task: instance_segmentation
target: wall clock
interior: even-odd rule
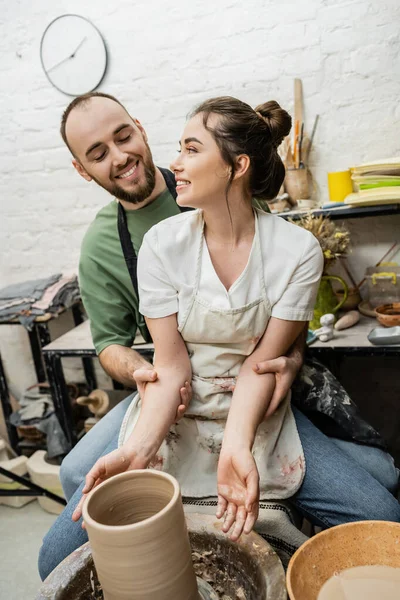
[[[99,85],[105,74],[107,66],[107,52],[105,43],[98,29],[86,18],[72,14],[66,14],[55,19],[47,27],[42,37],[40,49],[41,62],[47,77],[54,87],[67,95],[76,96],[92,91]]]

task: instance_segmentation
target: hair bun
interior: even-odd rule
[[[292,122],[291,118],[287,111],[281,108],[279,104],[275,101],[269,101],[256,107],[255,110],[262,118],[268,126],[270,131],[273,144],[277,147],[281,144],[282,140],[289,134]]]

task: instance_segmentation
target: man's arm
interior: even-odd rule
[[[131,348],[116,344],[111,344],[104,349],[99,355],[100,364],[109,376],[113,379],[122,383],[128,387],[136,387],[136,381],[135,371],[141,370],[148,371],[148,377],[147,381],[153,381],[157,378],[152,364],[147,361],[137,352]]]
[[[275,359],[267,360],[262,359],[253,365],[254,372],[260,375],[271,373],[275,375],[275,388],[266,416],[270,416],[278,407],[281,402],[286,396],[303,364],[308,328],[308,321],[285,356],[281,356]]]

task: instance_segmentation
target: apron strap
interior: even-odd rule
[[[137,276],[137,256],[134,249],[127,224],[127,218],[125,208],[118,202],[118,229],[120,241],[126,264],[131,280],[137,299],[139,299]]]

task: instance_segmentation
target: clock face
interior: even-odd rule
[[[99,85],[105,74],[107,63],[107,54],[104,41],[100,33],[92,23],[83,17],[76,15],[63,15],[52,21],[43,34],[41,45],[41,59],[43,68],[50,82],[59,90],[69,95],[76,96],[92,91]]]

